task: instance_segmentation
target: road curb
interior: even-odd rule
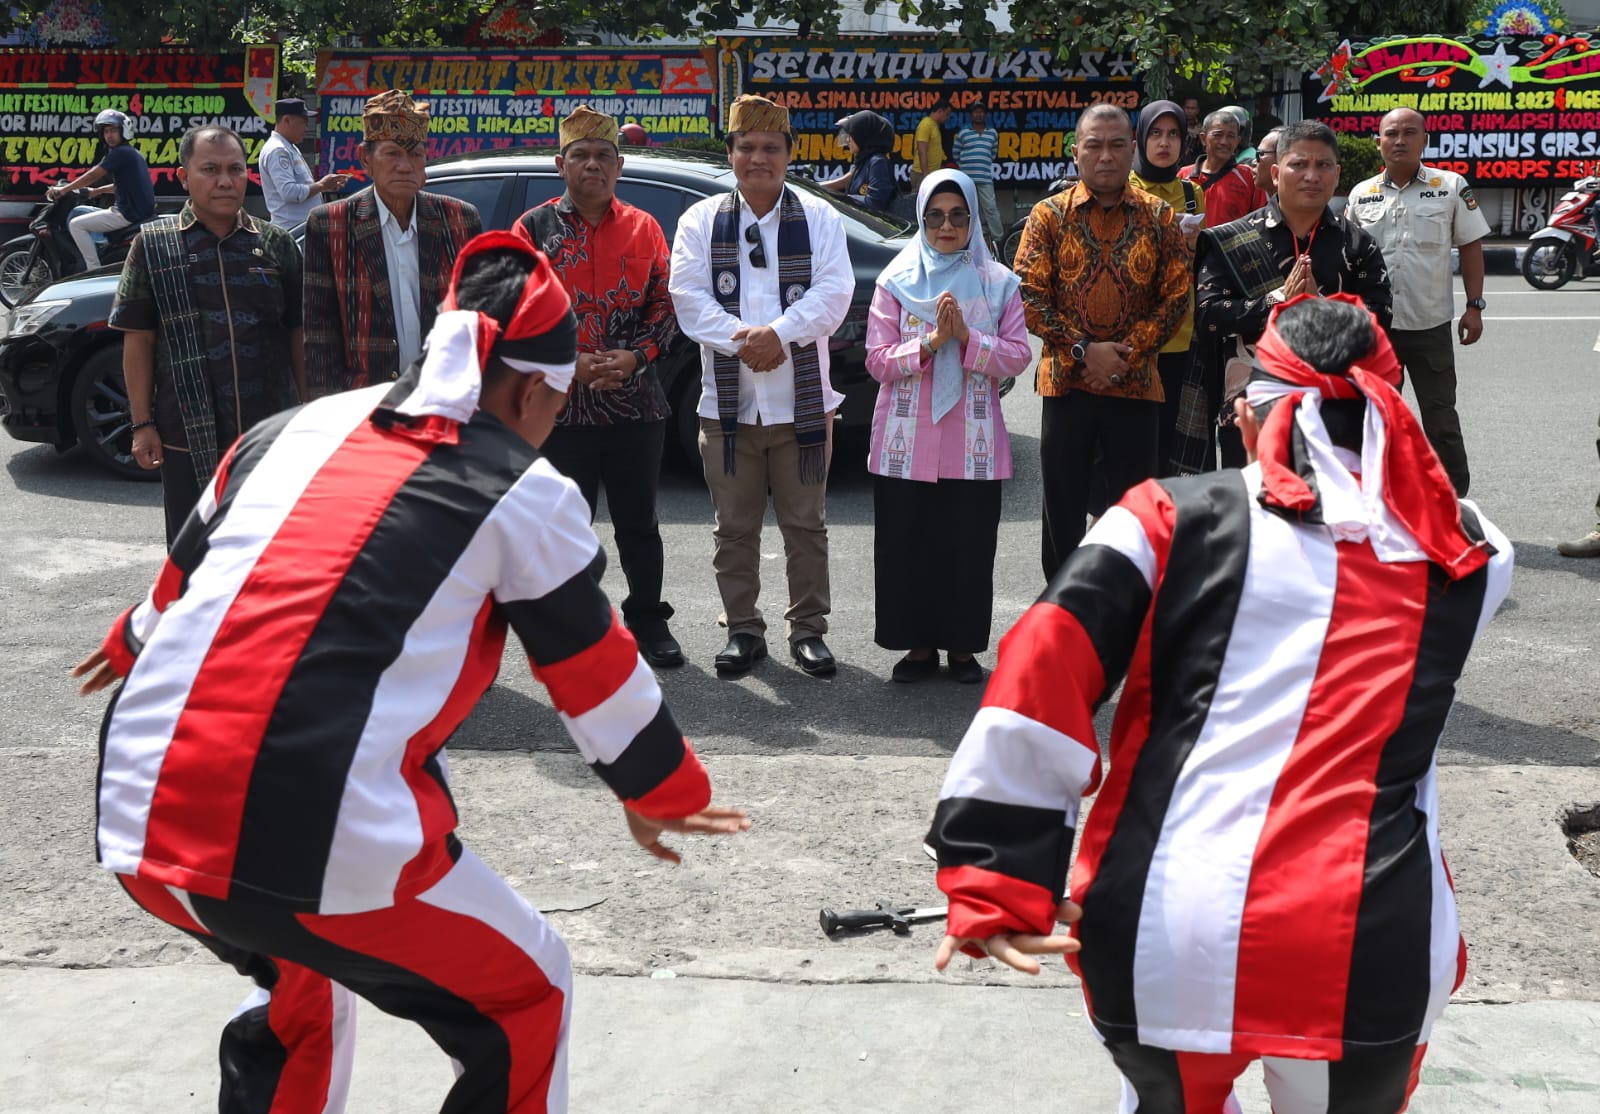
[[[1498,243],[1484,245],[1483,252],[1485,273],[1496,275],[1520,275],[1523,254],[1528,246],[1524,243]],[[1452,273],[1459,274],[1459,254],[1457,250],[1451,249]]]

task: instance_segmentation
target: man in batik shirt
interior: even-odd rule
[[[654,365],[677,333],[668,286],[669,251],[661,227],[650,214],[615,198],[622,165],[616,119],[580,105],[561,125],[557,168],[567,186],[563,195],[525,213],[514,229],[549,257],[570,296],[580,324],[577,375],[567,405],[543,450],[557,468],[577,483],[594,515],[603,485],[628,591],[620,609],[646,660],[653,666],[676,667],[685,658],[667,623],[674,609],[662,599],[664,552],[656,511],[659,471],[669,407]]]

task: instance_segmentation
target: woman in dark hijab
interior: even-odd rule
[[[1196,236],[1204,220],[1206,196],[1198,185],[1179,177],[1185,134],[1185,117],[1181,108],[1172,101],[1155,101],[1141,108],[1136,131],[1137,143],[1131,184],[1166,201],[1178,213],[1185,240],[1192,254]],[[1174,434],[1178,420],[1181,389],[1190,366],[1193,325],[1193,293],[1191,289],[1188,308],[1178,330],[1158,354],[1158,369],[1165,397],[1162,407],[1159,441],[1160,476],[1174,475],[1170,460]]]
[[[863,110],[845,118],[839,122],[842,143],[853,156],[850,172],[838,178],[819,183],[823,187],[842,193],[851,200],[868,208],[885,212],[889,211],[895,198],[896,190],[890,155],[895,139],[892,123],[884,117],[869,110]]]

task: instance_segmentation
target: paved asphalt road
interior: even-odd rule
[[[451,746],[466,839],[546,909],[572,944],[578,970],[594,975],[658,972],[788,982],[938,981],[929,963],[937,929],[828,942],[816,930],[817,907],[865,905],[880,897],[930,904],[938,897],[919,844],[945,764],[981,694],[945,680],[907,688],[887,680],[895,655],[872,644],[872,507],[861,442],[839,445],[829,499],[834,610],[829,641],[843,665],[833,681],[807,679],[780,652],[741,682],[718,681],[710,661],[723,642],[710,563],[710,504],[698,478],[679,461],[670,465],[660,498],[675,629],[691,661],[662,682],[681,724],[707,759],[722,799],[750,806],[757,828],[734,841],[688,840],[685,866],[669,871],[631,849],[615,807],[577,761],[551,709],[513,650],[497,684]],[[1599,563],[1559,558],[1554,543],[1590,530],[1600,471],[1593,448],[1600,401],[1600,282],[1539,294],[1514,277],[1490,278],[1485,340],[1461,353],[1462,411],[1479,505],[1516,543],[1518,568],[1511,596],[1471,659],[1441,753],[1445,830],[1474,959],[1463,997],[1479,1001],[1600,1000],[1600,884],[1567,855],[1561,821],[1572,805],[1600,802]],[[92,864],[94,734],[104,701],[76,698],[64,673],[147,588],[162,554],[158,486],[110,479],[76,456],[0,438],[0,504],[4,509],[0,775],[5,805],[0,817],[0,964],[48,968],[201,962],[188,943],[134,911]],[[995,639],[1039,592],[1038,398],[1025,382],[1005,402],[1019,473],[1006,489],[996,584]],[[762,551],[774,648],[781,648],[782,550],[770,524]],[[1020,982],[1020,978],[976,968],[952,976],[960,982]],[[1052,967],[1042,981],[1069,986],[1071,977]]]

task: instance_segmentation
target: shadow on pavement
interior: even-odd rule
[[[1550,571],[1571,574],[1590,581],[1600,581],[1600,559],[1570,558],[1560,555],[1554,546],[1522,541],[1513,539],[1516,569],[1520,571],[1527,570]]]
[[[1472,705],[1457,702],[1441,739],[1441,759],[1459,764],[1464,751],[1472,763],[1554,766],[1594,766],[1600,757],[1600,720],[1593,716],[1575,716],[1554,724],[1536,724],[1497,715]]]
[[[18,490],[29,493],[90,503],[161,507],[161,489],[158,482],[123,479],[113,475],[90,460],[86,454],[75,449],[62,453],[47,445],[39,445],[11,455],[6,461],[6,468]]]
[[[721,680],[707,664],[692,662],[677,670],[658,672],[664,696],[684,734],[706,753],[796,753],[871,754],[926,753],[930,744],[943,752],[954,751],[983,696],[983,685],[961,685],[944,676],[914,685],[900,685],[850,662],[842,662],[835,678],[819,679],[807,676],[789,661],[782,641],[770,644],[772,656],[742,678]],[[496,683],[449,742],[451,750],[569,752],[576,749],[557,715],[547,703],[505,683]]]

